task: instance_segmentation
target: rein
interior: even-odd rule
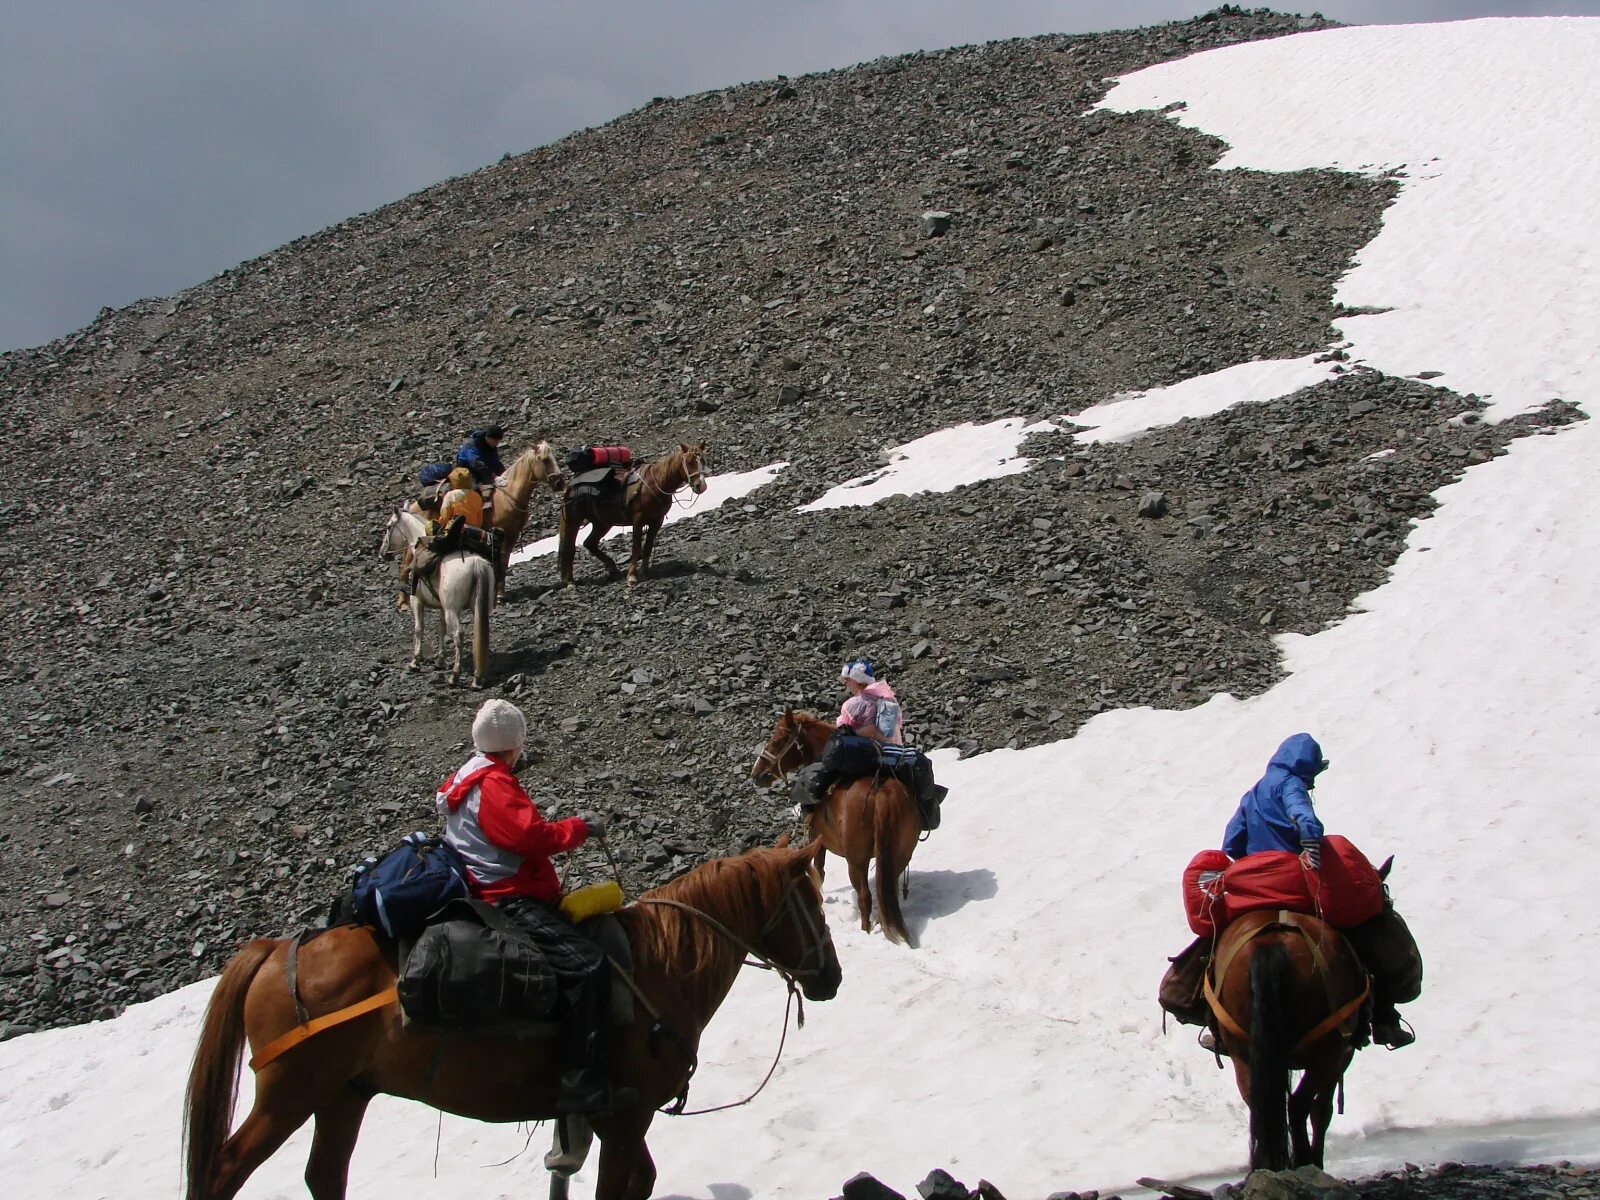
[[[814,952],[820,959],[824,953],[820,931],[796,899],[797,877],[786,889],[774,914],[756,937],[757,942],[772,931],[785,916],[796,914],[810,937],[806,956],[801,966],[792,972],[762,953],[718,919],[695,907],[669,898],[640,897],[634,903],[671,907],[692,915],[703,921],[753,959],[743,964],[773,971],[784,980],[788,992],[779,1044],[768,1070],[754,1090],[738,1101],[692,1110],[686,1109],[689,1083],[698,1067],[698,1057],[690,1052],[690,1069],[683,1088],[669,1106],[661,1110],[665,1115],[680,1116],[704,1115],[743,1106],[753,1101],[765,1088],[775,1073],[785,1047],[791,1010],[795,1012],[797,1028],[804,1025],[804,1004],[798,986],[797,977],[817,974],[821,969],[806,966]],[[630,979],[630,985],[638,999],[644,999]],[[659,1026],[661,1018],[651,1010]],[[687,1049],[674,1034],[680,1048]]]
[[[703,467],[699,465],[691,472],[687,466],[687,456],[680,451],[668,456],[666,460],[649,462],[640,471],[640,481],[644,489],[666,497],[676,507],[691,509],[698,503],[699,493],[692,493],[691,499],[683,503],[678,502],[675,495],[686,486],[692,486],[697,480],[704,486]],[[684,476],[683,480],[669,491],[656,481],[657,472],[666,473],[673,459],[677,459]]]

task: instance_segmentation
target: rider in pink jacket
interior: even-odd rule
[[[901,708],[893,690],[886,681],[876,679],[873,666],[869,660],[859,659],[847,663],[841,671],[841,680],[850,694],[841,707],[835,723],[842,729],[847,728],[859,735],[896,745],[903,745],[903,720]]]

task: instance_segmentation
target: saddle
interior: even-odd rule
[[[446,495],[452,490],[447,479],[425,486],[416,498],[416,502],[423,511],[431,516],[436,516]],[[494,500],[497,489],[491,484],[475,484],[474,489],[483,500],[484,510],[484,518],[486,525],[492,523]]]
[[[537,1038],[560,1036],[566,1027],[556,1018],[561,991],[558,977],[529,933],[490,904],[476,899],[461,899],[444,906],[412,944],[398,947],[398,993],[405,1023],[483,1035]],[[574,926],[574,931],[597,945],[612,961],[610,1015],[613,1026],[631,1025],[634,1019],[634,997],[628,982],[633,970],[631,947],[620,921],[613,915],[596,916]]]
[[[621,496],[639,480],[637,471],[627,466],[603,466],[581,472],[572,476],[567,487],[567,496],[572,499],[605,500]]]

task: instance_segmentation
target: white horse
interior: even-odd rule
[[[455,685],[461,676],[463,617],[470,606],[473,614],[473,688],[483,688],[487,670],[491,612],[494,602],[496,583],[494,565],[475,553],[460,551],[442,557],[430,579],[414,583],[409,605],[413,621],[413,654],[408,669],[418,670],[423,648],[423,609],[438,609],[441,615],[440,641],[435,663],[442,669],[447,638],[454,646],[454,665],[447,681]],[[379,556],[385,558],[411,549],[424,534],[424,520],[400,506],[391,515],[386,524]]]

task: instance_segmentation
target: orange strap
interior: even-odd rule
[[[1212,964],[1219,967],[1219,983],[1225,979],[1234,957],[1244,945],[1261,933],[1278,928],[1292,928],[1300,933],[1311,951],[1317,970],[1332,1002],[1332,978],[1327,962],[1310,931],[1293,918],[1298,915],[1281,910],[1277,920],[1265,923],[1251,930],[1228,946],[1220,962]],[[1363,972],[1363,988],[1358,996],[1338,1008],[1299,1039],[1291,1050],[1292,1056],[1336,1029],[1346,1038],[1351,1032],[1342,1028],[1346,1020],[1358,1010],[1371,992],[1371,977]],[[1212,971],[1208,970],[1203,977],[1203,993],[1221,1027],[1242,1041],[1248,1041],[1248,1033],[1226,1009],[1212,983]]]
[[[398,1001],[397,987],[392,986],[386,990],[349,1006],[310,1020],[292,1029],[273,1041],[252,1057],[249,1064],[252,1070],[258,1072],[285,1052],[323,1030],[341,1024]]]

